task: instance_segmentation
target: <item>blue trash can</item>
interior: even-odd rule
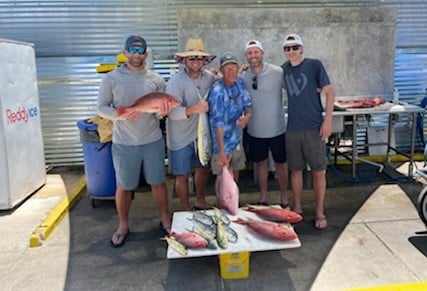
[[[85,174],[87,187],[87,190],[91,197],[95,199],[114,199],[116,188],[116,181],[111,152],[112,142],[105,143],[101,143],[97,129],[97,124],[89,123],[85,120],[80,120],[76,123],[80,131],[80,136],[83,148]]]

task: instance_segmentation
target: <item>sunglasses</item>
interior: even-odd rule
[[[257,75],[254,75],[252,79],[252,88],[253,90],[257,90],[258,87],[257,82]]]
[[[138,47],[128,47],[127,50],[130,54],[134,54],[137,53],[141,55],[145,53],[146,50],[144,48]]]
[[[204,57],[202,56],[190,56],[189,55],[188,60],[192,61],[197,60],[204,60]]]
[[[287,52],[291,50],[292,49],[293,51],[297,51],[300,47],[300,45],[296,45],[292,46],[286,46],[282,49],[285,49],[283,50]]]

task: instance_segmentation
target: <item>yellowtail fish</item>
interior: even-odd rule
[[[137,112],[157,113],[160,111],[160,107],[163,102],[169,103],[171,108],[177,107],[181,103],[177,99],[170,95],[166,93],[160,92],[152,92],[138,98],[131,106],[125,107],[120,107],[116,109],[117,115],[119,116],[124,114],[128,112],[132,112],[139,111]]]
[[[200,163],[205,167],[209,162],[211,157],[212,151],[212,142],[207,113],[199,113],[198,125],[197,132],[197,151]],[[208,91],[204,98],[199,95],[200,100],[206,100],[208,95]]]
[[[162,239],[166,240],[166,241],[170,247],[179,253],[179,254],[184,256],[188,254],[188,250],[183,244],[172,238],[168,236],[166,236]]]

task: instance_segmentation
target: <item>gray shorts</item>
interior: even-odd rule
[[[243,143],[241,142],[232,153],[232,158],[230,162],[230,169],[234,171],[241,170],[245,169],[246,165],[246,158],[245,153],[243,147]],[[219,170],[216,162],[217,158],[217,154],[212,157],[211,163],[212,173],[216,175],[218,174]]]
[[[289,170],[305,170],[307,163],[313,171],[324,170],[326,169],[326,144],[319,135],[319,130],[311,130],[313,131],[292,132],[288,131],[286,134],[286,148]]]
[[[157,141],[147,144],[136,146],[131,146],[119,144],[112,144],[112,154],[115,171],[117,186],[126,190],[133,190],[138,187],[141,174],[141,169],[143,169],[144,176],[147,183],[151,185],[155,185],[162,184],[165,180],[165,143],[163,137]]]

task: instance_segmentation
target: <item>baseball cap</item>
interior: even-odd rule
[[[301,38],[298,34],[292,33],[287,35],[286,34],[285,39],[283,44],[283,48],[284,46],[293,45],[299,45],[303,46],[303,43]]]
[[[136,35],[132,35],[128,37],[125,43],[125,47],[126,49],[130,47],[140,47],[146,50],[147,46],[145,39],[140,36]],[[139,44],[134,44],[137,43]]]
[[[265,51],[263,49],[262,43],[259,41],[255,40],[251,40],[247,42],[245,48],[245,52],[250,48],[255,47],[259,48],[261,51]]]
[[[220,62],[220,67],[221,67],[229,63],[233,63],[238,64],[238,61],[236,57],[230,52],[227,52],[221,57]]]

